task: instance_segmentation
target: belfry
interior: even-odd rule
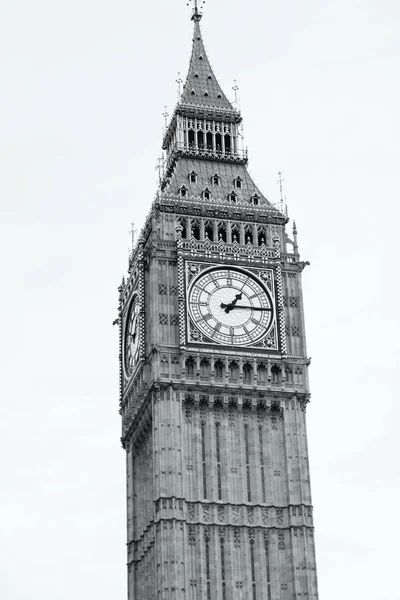
[[[213,73],[204,47],[200,26],[201,15],[196,4],[192,17],[194,28],[192,53],[186,83],[164,134],[163,147],[166,157],[158,191],[130,258],[128,274],[119,288],[120,368],[120,411],[122,418],[122,443],[126,452],[127,496],[128,600],[314,600],[318,598],[305,410],[310,399],[301,278],[305,263],[300,260],[295,225],[291,237],[285,231],[288,221],[286,211],[271,204],[254,183],[247,170],[247,155],[240,138],[241,113],[228,100]]]

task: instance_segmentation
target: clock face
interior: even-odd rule
[[[135,294],[131,302],[126,323],[124,339],[124,367],[125,373],[128,378],[131,376],[139,355],[140,336],[139,317],[139,305],[138,296]]]
[[[191,283],[188,294],[188,302],[189,314],[195,326],[208,338],[220,344],[239,346],[253,345],[265,337],[273,321],[273,303],[269,292],[261,280],[251,273],[234,268],[225,268],[215,267],[202,272]]]

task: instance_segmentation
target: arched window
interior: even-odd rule
[[[188,357],[185,362],[186,372],[186,376],[189,378],[194,378],[195,372],[195,359],[192,357]]]
[[[210,200],[211,198],[211,193],[209,189],[207,187],[203,192],[203,198],[206,200]]]
[[[227,241],[227,237],[226,222],[219,222],[218,225],[218,239],[221,240],[221,239],[225,242]]]
[[[237,199],[237,196],[235,192],[231,192],[228,196],[228,200],[233,203],[236,203]]]
[[[167,357],[165,356],[163,356],[160,362],[160,371],[161,377],[169,377],[169,362]]]
[[[281,370],[279,366],[277,365],[273,365],[271,369],[272,383],[280,383],[281,381]]]
[[[253,227],[250,225],[246,225],[245,228],[245,243],[251,242],[249,243],[253,244]]]
[[[236,189],[242,189],[242,182],[243,180],[239,177],[237,177],[234,181],[234,185]]]
[[[190,183],[196,183],[197,181],[197,175],[195,171],[193,170],[189,175],[189,179]]]
[[[211,221],[206,221],[205,224],[205,235],[210,241],[214,241],[214,229],[213,222]]]
[[[216,146],[216,150],[220,152],[221,152],[222,148],[222,137],[220,133],[216,133],[215,138]]]
[[[186,238],[187,236],[187,221],[186,217],[179,217],[178,219],[178,223],[182,228],[182,238]]]
[[[286,381],[288,384],[292,384],[293,382],[293,369],[290,365],[286,365],[285,368]]]
[[[187,188],[184,186],[183,186],[179,189],[179,193],[182,198],[187,197]]]
[[[180,362],[178,358],[172,358],[171,364],[171,368],[172,374],[175,378],[180,378]]]
[[[195,239],[200,240],[200,224],[198,220],[196,219],[192,219],[191,222],[191,227],[192,235]]]
[[[256,194],[255,194],[251,197],[250,201],[254,206],[258,206],[259,204],[259,200],[260,200],[258,195]]]
[[[266,383],[267,379],[267,370],[264,364],[259,364],[257,368],[257,382],[262,385]]]
[[[224,368],[224,364],[222,360],[216,360],[214,364],[215,376],[216,379],[218,380],[222,380],[223,376]]]
[[[188,140],[189,146],[193,146],[195,142],[195,133],[193,129],[189,129],[188,136]]]
[[[226,153],[230,153],[231,149],[231,140],[230,135],[225,135],[224,137],[225,147],[225,151]]]
[[[261,225],[262,226],[258,226],[257,231],[258,242],[258,246],[260,246],[267,243],[267,229],[265,226]]]
[[[245,363],[243,366],[243,379],[244,383],[250,384],[251,383],[252,375],[252,365],[249,363]]]
[[[211,150],[212,150],[212,134],[209,130],[206,135],[206,144],[208,149]]]
[[[211,373],[210,361],[206,358],[202,358],[200,362],[200,377],[202,380],[206,380],[210,379]]]
[[[212,178],[212,182],[213,186],[219,186],[220,184],[220,178],[218,174],[216,172]]]
[[[198,139],[198,146],[199,148],[203,148],[204,146],[204,133],[202,131],[198,131],[198,135],[197,133]]]
[[[239,224],[235,223],[234,222],[231,229],[232,241],[237,241],[240,245],[241,241],[241,229]]]
[[[235,382],[238,380],[239,376],[239,366],[237,362],[235,361],[230,361],[229,366],[229,378],[231,382]]]

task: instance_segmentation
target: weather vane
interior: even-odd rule
[[[188,0],[187,5],[188,6],[193,5],[193,14],[201,14],[200,12],[204,6],[205,2],[205,0]]]

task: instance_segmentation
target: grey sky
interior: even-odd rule
[[[131,0],[4,1],[0,26],[0,151],[2,291],[1,318],[2,410],[0,424],[1,487],[0,505],[0,597],[9,600],[125,599],[125,470],[118,413],[117,332],[111,325],[116,315],[117,287],[127,266],[130,221],[140,227],[156,191],[156,162],[160,149],[165,103],[171,113],[176,100],[177,70],[185,78],[190,56],[192,28],[184,0],[138,3]],[[283,0],[279,2],[210,0],[201,24],[209,58],[222,87],[232,99],[233,79],[237,78],[252,177],[272,202],[278,201],[277,170],[282,169],[290,216],[296,219],[302,258],[311,262],[303,274],[312,394],[308,422],[320,594],[322,600],[393,600],[398,598],[397,508],[399,488],[398,405],[399,320],[398,316],[399,140],[400,4],[393,0]]]

